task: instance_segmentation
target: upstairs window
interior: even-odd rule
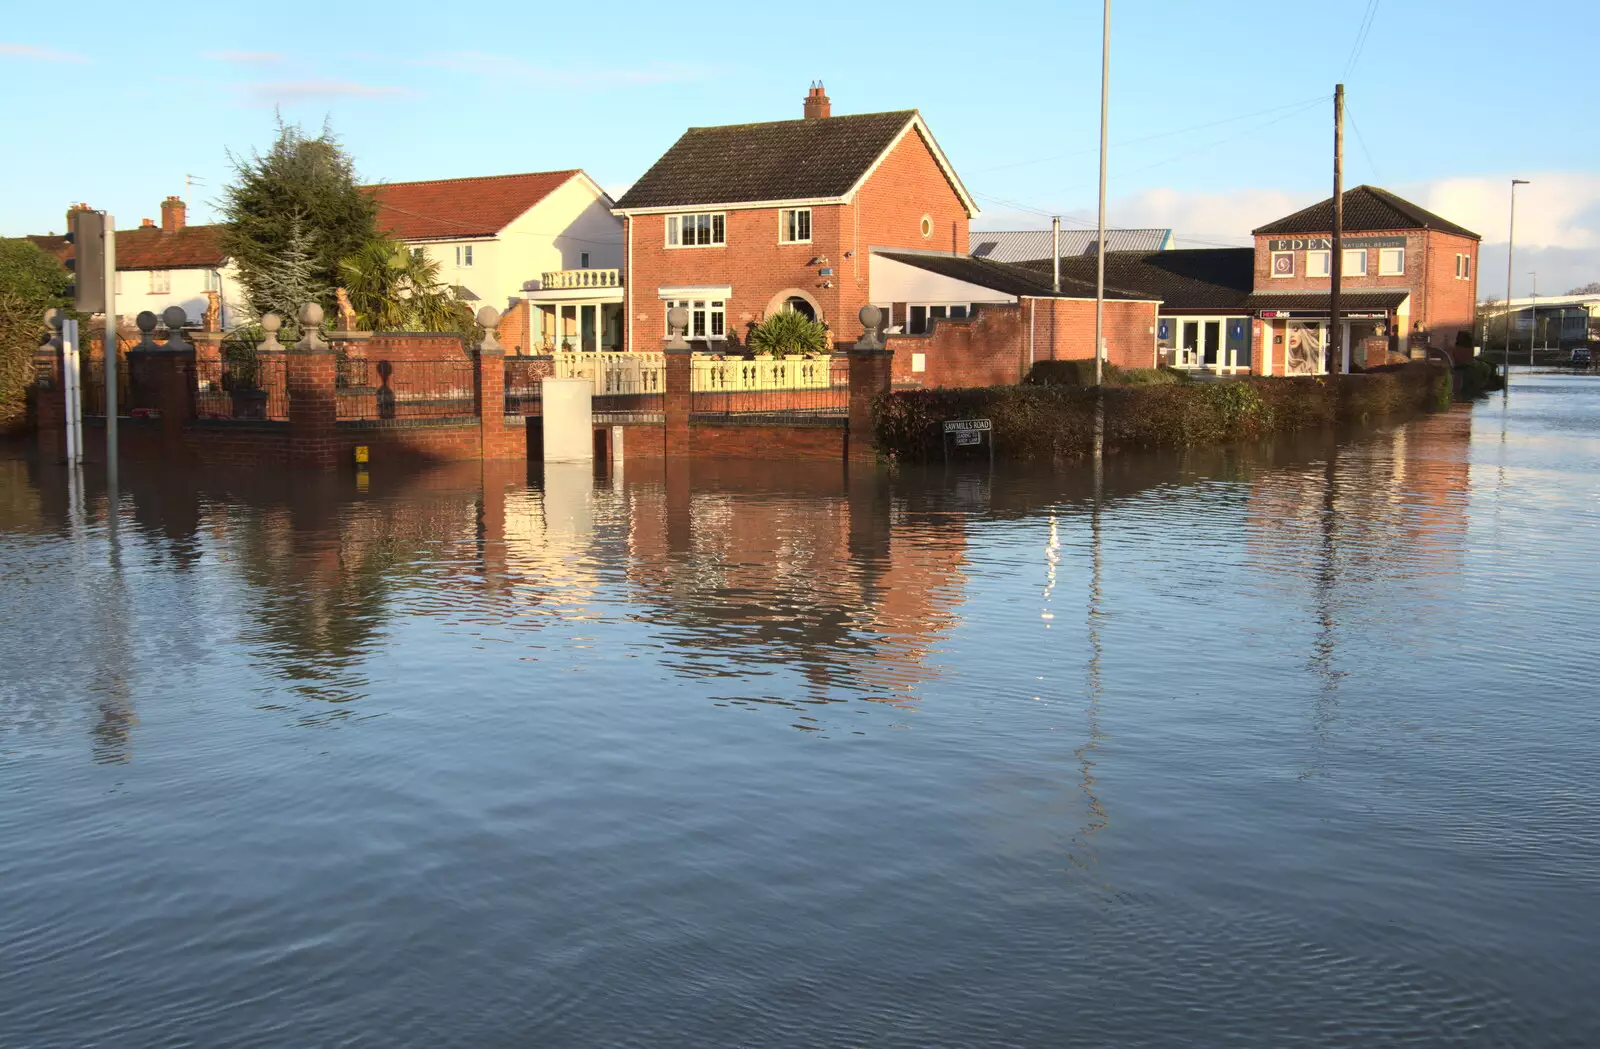
[[[218,292],[222,291],[221,284],[221,274],[215,270],[207,270],[205,276],[205,287],[207,291]]]
[[[1379,250],[1379,275],[1403,275],[1405,271],[1405,248],[1384,248]]]
[[[590,268],[590,252],[580,252],[580,268],[585,269]]]
[[[1456,266],[1456,270],[1455,274],[1458,279],[1471,279],[1471,256],[1464,254],[1458,254],[1455,256]]]
[[[149,294],[170,294],[170,271],[158,270],[151,270],[149,274]]]
[[[812,240],[811,229],[812,212],[810,208],[800,209],[780,209],[780,243],[808,243]]]
[[[1308,251],[1306,255],[1306,276],[1311,277],[1329,277],[1331,272],[1331,251]]]
[[[1368,253],[1366,249],[1346,249],[1343,253],[1342,277],[1362,277],[1367,275]]]
[[[668,215],[666,222],[666,242],[668,247],[723,246],[725,242],[725,213],[693,213],[678,215]]]
[[[410,256],[414,259],[426,259],[426,248],[419,246],[414,246],[409,249]]]
[[[469,244],[467,245],[458,245],[455,250],[456,258],[456,265],[459,267],[469,267],[473,266],[473,246]]]

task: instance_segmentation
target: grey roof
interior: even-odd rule
[[[1254,248],[1216,248],[1106,253],[1106,278],[1108,285],[1137,291],[1145,298],[1162,300],[1162,312],[1218,312],[1241,309],[1254,288]],[[1061,259],[1062,276],[1094,287],[1098,259],[1094,256],[1075,256]],[[1048,282],[1051,272],[1051,261],[1047,258],[1022,264]]]
[[[1052,237],[1050,229],[1011,231],[973,231],[970,235],[970,255],[999,262],[1022,262],[1050,258]],[[1171,240],[1171,229],[1144,228],[1107,230],[1107,251],[1157,251],[1167,247]],[[1098,230],[1062,229],[1060,234],[1061,256],[1066,257],[1097,253]]]
[[[874,254],[937,274],[994,290],[1007,295],[1037,297],[1056,297],[1047,263],[1043,272],[1024,266],[953,254],[873,249]],[[1095,298],[1096,286],[1093,279],[1086,282],[1068,278],[1064,273],[1059,298]],[[1106,294],[1107,299],[1128,300],[1150,300],[1159,297],[1107,285]]]
[[[1242,306],[1248,310],[1326,310],[1330,308],[1329,292],[1303,291],[1257,292],[1245,298]],[[1341,292],[1341,310],[1368,310],[1397,308],[1410,296],[1409,290],[1403,289],[1375,291],[1354,291],[1346,289]]]
[[[1344,212],[1342,228],[1344,233],[1416,229],[1430,229],[1482,240],[1479,235],[1410,202],[1386,190],[1368,185],[1362,185],[1343,193]],[[1256,235],[1299,234],[1331,234],[1333,219],[1333,197],[1255,229]]]
[[[617,210],[838,197],[849,191],[917,114],[914,110],[688,129],[616,203]]]

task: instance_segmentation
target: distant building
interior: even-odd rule
[[[970,238],[972,256],[1002,263],[1027,262],[1051,258],[1052,230],[1045,229],[1014,231],[972,231]],[[1106,251],[1139,251],[1143,252],[1167,250],[1173,247],[1172,230],[1156,228],[1106,230]],[[1062,257],[1098,254],[1098,230],[1062,229],[1060,233],[1060,253]]]
[[[1525,342],[1531,335],[1534,346],[1562,348],[1588,344],[1596,325],[1600,325],[1600,294],[1560,295],[1515,298],[1508,301],[1512,312],[1513,339]],[[1506,311],[1506,304],[1497,302],[1492,312],[1493,317],[1501,317]]]

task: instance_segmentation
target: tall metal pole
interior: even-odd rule
[[[106,463],[108,490],[114,497],[117,487],[119,442],[118,437],[118,395],[117,364],[118,348],[115,276],[116,270],[114,218],[107,212],[104,221],[104,292],[105,304],[103,342],[106,424]],[[107,512],[115,516],[114,502]]]
[[[1512,297],[1515,218],[1515,192],[1518,185],[1529,184],[1527,180],[1513,178],[1511,182],[1510,203],[1510,216],[1508,238],[1507,294],[1505,307],[1506,325],[1505,343],[1503,354],[1504,389],[1508,394],[1509,386],[1509,362],[1513,323],[1511,303]]]
[[[1060,294],[1060,217],[1055,215],[1052,219],[1052,251],[1053,273],[1053,293]]]
[[[1530,298],[1530,326],[1529,365],[1531,369],[1534,365],[1535,340],[1538,334],[1537,299],[1537,270],[1530,271],[1532,282]]]
[[[1330,259],[1330,306],[1328,334],[1324,349],[1325,371],[1329,373],[1342,370],[1335,365],[1339,351],[1336,346],[1342,347],[1341,307],[1343,212],[1342,167],[1344,110],[1344,84],[1336,84],[1334,99],[1334,122],[1333,211]]]
[[[1099,181],[1097,239],[1097,270],[1095,344],[1095,383],[1098,388],[1103,384],[1104,331],[1104,316],[1106,233],[1107,151],[1110,32],[1110,0],[1103,0],[1103,26]]]

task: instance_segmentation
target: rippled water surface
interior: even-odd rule
[[[125,469],[112,521],[102,477],[73,492],[60,467],[0,461],[0,1047],[283,1046],[1600,1046],[1600,568],[1600,382],[1529,376],[1508,398],[1350,437],[1155,458],[1128,455],[1056,474],[865,474],[801,465],[698,464],[692,478],[633,463],[611,478],[490,466],[319,481],[265,475],[188,479]]]

